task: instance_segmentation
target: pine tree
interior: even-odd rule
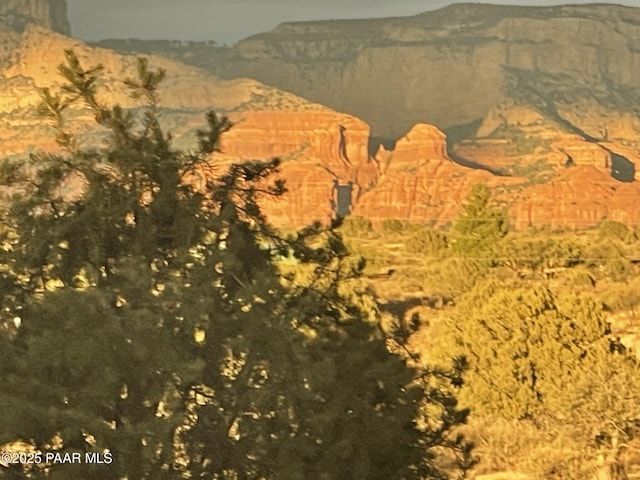
[[[485,184],[475,184],[461,211],[453,226],[452,246],[454,251],[465,256],[487,259],[491,257],[491,250],[497,240],[505,236],[509,229],[509,225],[505,213],[491,205],[491,191]]]
[[[456,405],[454,393],[462,372],[420,368],[413,357],[390,352],[372,299],[364,295],[359,278],[364,265],[351,259],[338,233],[315,224],[285,239],[272,229],[258,207],[261,197],[281,195],[284,183],[272,179],[279,160],[218,165],[202,189],[189,180],[195,172],[211,171],[210,154],[218,149],[220,136],[232,126],[227,119],[210,112],[195,151],[176,151],[161,126],[158,88],[165,72],[150,70],[145,59],[138,60],[138,78],[125,81],[134,97],[143,100],[142,114],[102,105],[97,96],[101,67],[84,69],[71,50],[60,69],[67,82],[61,94],[43,90],[42,112],[51,120],[63,153],[36,155],[28,165],[4,164],[3,178],[14,193],[5,216],[1,274],[3,329],[0,338],[0,442],[23,440],[43,451],[109,453],[112,464],[51,465],[21,473],[28,478],[93,479],[231,478],[326,479],[447,478],[435,460],[444,447],[469,467],[470,445],[451,431],[467,417]],[[66,114],[80,102],[107,136],[105,148],[84,147],[66,130]],[[398,348],[406,346],[406,327],[394,332]]]

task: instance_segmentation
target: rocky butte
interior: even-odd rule
[[[5,26],[19,31],[24,30],[27,24],[34,23],[45,27],[49,29],[66,35],[70,35],[70,27],[67,15],[67,4],[66,0],[0,0],[0,20]]]
[[[587,227],[607,218],[633,223],[640,223],[640,188],[635,180],[640,144],[640,123],[633,105],[640,105],[640,42],[640,9],[606,5],[550,7],[505,7],[463,3],[412,17],[387,19],[286,23],[269,33],[253,36],[228,49],[207,43],[120,41],[100,43],[122,51],[88,46],[65,35],[64,2],[43,0],[30,2],[0,1],[4,35],[11,41],[0,70],[0,154],[9,155],[54,148],[44,122],[35,116],[39,87],[55,85],[64,49],[74,48],[84,63],[105,65],[103,100],[134,108],[121,83],[136,62],[132,54],[152,54],[151,65],[167,69],[168,79],[162,92],[165,125],[175,133],[177,147],[189,146],[209,107],[229,116],[237,125],[223,138],[223,152],[212,159],[221,164],[240,159],[264,159],[279,155],[289,191],[285,198],[264,204],[270,219],[278,225],[292,227],[351,213],[366,216],[376,223],[388,218],[447,224],[456,216],[461,203],[474,183],[489,184],[517,227],[532,225]],[[100,142],[100,133],[87,129],[90,120],[82,110],[75,111],[73,126],[87,144]]]
[[[425,122],[447,129],[479,121],[506,98],[516,98],[551,112],[555,104],[569,105],[582,97],[595,99],[604,106],[615,107],[637,103],[640,74],[640,9],[620,6],[599,4],[550,7],[516,7],[472,3],[455,5],[411,17],[379,19],[284,23],[271,32],[254,35],[229,48],[193,43],[172,46],[134,40],[104,43],[130,51],[164,51],[187,62],[211,69],[224,78],[251,77],[336,109],[349,112],[368,122],[375,136],[399,139],[414,123]]]

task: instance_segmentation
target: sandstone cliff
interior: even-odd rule
[[[334,216],[333,196],[335,184],[367,184],[373,181],[376,173],[368,154],[369,126],[353,116],[338,113],[290,94],[249,79],[224,81],[207,72],[161,57],[150,57],[152,68],[164,68],[168,76],[160,91],[163,124],[173,135],[177,147],[189,147],[193,145],[196,129],[203,127],[205,110],[214,109],[220,114],[228,115],[236,125],[223,139],[222,151],[214,160],[219,163],[249,159],[269,159],[277,156],[283,159],[281,175],[286,179],[289,192],[285,198],[265,205],[271,220],[281,226],[301,226],[318,219],[327,222]],[[57,68],[63,61],[65,49],[73,49],[84,66],[101,64],[104,68],[99,87],[99,101],[135,109],[139,104],[130,98],[123,81],[135,71],[136,58],[100,48],[92,48],[78,41],[30,23],[22,33],[15,33],[16,44],[7,67],[0,69],[0,157],[19,156],[43,150],[54,151],[57,147],[46,121],[36,115],[36,108],[40,102],[38,88],[49,87],[54,90],[62,83]],[[70,112],[68,127],[79,135],[84,145],[98,145],[101,141],[101,130],[92,128],[93,122],[87,111],[79,105]]]
[[[639,99],[640,71],[640,9],[610,5],[592,5],[549,7],[515,7],[475,4],[458,4],[439,10],[405,18],[285,23],[271,32],[255,35],[226,50],[218,47],[192,44],[172,49],[171,54],[185,61],[208,67],[224,78],[251,77],[336,109],[349,112],[369,122],[374,136],[398,138],[415,123],[426,122],[447,128],[480,120],[505,97],[523,97],[549,109],[556,103],[567,105],[577,98],[595,98],[605,105],[617,107]],[[129,49],[143,48],[144,42],[128,44]]]
[[[279,173],[286,181],[287,192],[284,197],[265,203],[266,212],[270,220],[281,226],[304,226],[315,220],[327,223],[337,215],[337,190],[340,186],[349,187],[353,203],[364,187],[375,184],[378,174],[376,165],[368,156],[369,126],[353,116],[327,110],[323,111],[248,111],[230,115],[236,125],[222,138],[222,153],[216,154],[214,159],[221,161],[235,161],[239,159],[266,159],[278,157],[283,161]]]
[[[319,75],[316,88],[331,88],[338,72],[344,83],[359,77],[366,87],[339,93],[368,108],[380,101],[378,114],[394,122],[393,108],[404,118],[394,129],[417,117],[410,112],[419,108],[421,118],[435,111],[473,123],[449,128],[446,134],[434,125],[421,122],[411,123],[395,142],[377,142],[368,124],[351,114],[340,113],[281,90],[247,79],[221,80],[217,75],[162,57],[151,57],[151,65],[167,69],[167,79],[161,92],[163,120],[180,148],[192,145],[195,130],[202,126],[204,110],[212,108],[231,117],[236,126],[223,137],[222,152],[213,159],[220,165],[243,159],[282,158],[281,174],[289,190],[283,199],[264,201],[269,220],[281,226],[295,227],[349,213],[366,216],[376,223],[389,218],[441,224],[451,223],[472,186],[479,182],[490,185],[517,227],[540,225],[586,227],[607,218],[634,223],[640,222],[635,206],[640,199],[640,191],[634,182],[639,155],[640,123],[632,109],[619,107],[635,90],[596,90],[588,97],[583,82],[572,85],[560,75],[503,68],[506,64],[484,65],[492,59],[482,53],[495,42],[511,48],[511,39],[500,39],[504,28],[523,16],[523,23],[539,21],[540,10],[466,5],[447,10],[449,25],[438,12],[408,19],[336,22],[327,42],[326,23],[285,24],[271,34],[255,37],[239,44],[233,62],[267,66],[281,61],[294,79],[300,69]],[[101,48],[93,48],[34,24],[10,33],[14,44],[0,73],[0,155],[17,155],[56,148],[44,122],[34,114],[39,98],[36,88],[55,86],[59,81],[57,70],[65,49],[74,48],[83,63],[104,65],[102,101],[135,108],[121,80],[131,74],[136,58]],[[544,11],[572,21],[578,16],[592,23],[594,13],[611,15],[619,7],[563,7]],[[87,144],[98,144],[101,133],[87,128],[91,120],[82,108],[73,111],[72,127]],[[431,76],[415,78],[420,62],[430,64]],[[272,52],[272,35],[293,45]],[[389,110],[385,100],[396,95],[410,96]],[[455,75],[447,78],[442,72],[449,62],[459,62]],[[307,64],[288,63],[296,54],[307,59]],[[491,38],[476,45],[477,35],[493,32]],[[359,70],[367,54],[376,65]],[[380,62],[375,55],[384,50],[393,57]],[[510,35],[520,35],[527,25],[517,25]],[[439,77],[439,89],[429,90],[430,83]],[[389,70],[395,63],[402,62],[403,70]],[[464,37],[471,46],[460,50]],[[614,78],[601,80],[612,88]],[[497,88],[495,97],[483,88]],[[383,41],[375,36],[383,31]]]
[[[70,26],[67,17],[67,4],[66,0],[0,0],[0,23],[7,27],[20,31],[24,30],[27,24],[34,23],[48,28],[54,31],[68,35],[70,34]]]
[[[28,25],[24,31],[16,37],[16,46],[13,50],[9,64],[0,70],[0,117],[4,119],[0,133],[0,155],[16,154],[50,145],[50,141],[42,130],[46,123],[35,115],[35,110],[40,101],[38,88],[49,87],[54,88],[62,82],[57,67],[63,62],[65,49],[73,49],[83,64],[90,65],[101,64],[104,68],[100,87],[101,95],[100,100],[106,103],[118,103],[127,108],[134,108],[139,104],[130,98],[123,81],[135,71],[136,58],[117,54],[109,50],[89,47],[78,41],[35,25]],[[167,111],[163,116],[166,126],[173,131],[179,142],[182,136],[189,142],[189,134],[203,125],[203,111],[212,108],[222,113],[241,112],[245,110],[287,110],[291,111],[326,110],[326,108],[252,80],[222,81],[211,74],[161,57],[153,57],[149,60],[153,68],[164,68],[167,72],[167,78],[160,91],[161,102]],[[79,131],[86,129],[89,120],[80,108],[75,115],[71,126]],[[95,136],[89,135],[87,142],[95,141]]]
[[[637,207],[640,196],[640,186],[636,183],[621,183],[591,166],[569,168],[561,175],[546,183],[531,186],[523,190],[513,202],[509,212],[515,228],[544,225],[554,228],[572,228],[577,229],[594,226],[605,218],[631,225],[640,224],[640,211]]]
[[[527,176],[533,183],[550,179],[555,169],[568,165],[591,165],[623,181],[634,180],[640,143],[640,121],[634,105],[640,104],[640,9],[610,5],[592,5],[549,7],[514,7],[474,4],[458,4],[439,10],[405,18],[284,23],[272,32],[255,35],[227,49],[208,43],[145,42],[141,41],[111,42],[112,46],[129,51],[156,51],[209,69],[224,78],[251,77],[356,116],[370,123],[372,136],[396,140],[417,123],[433,123],[448,133],[448,154],[459,164],[484,168],[502,174]]]
[[[417,124],[402,138],[396,144],[392,151],[381,148],[374,158],[379,167],[379,173],[374,187],[364,192],[355,205],[354,213],[369,218],[375,225],[386,219],[396,218],[416,223],[426,223],[430,222],[444,224],[451,222],[458,214],[461,203],[475,183],[492,183],[495,177],[486,171],[469,169],[455,163],[447,156],[446,136],[433,125]]]

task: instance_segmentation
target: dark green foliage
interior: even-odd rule
[[[440,253],[441,254],[448,248],[449,240],[445,234],[435,229],[422,226],[418,227],[413,227],[407,235],[405,242],[406,250],[410,253],[418,254],[428,256],[432,256]]]
[[[373,230],[372,222],[363,217],[355,216],[348,216],[344,219],[340,228],[342,232],[346,235],[355,237],[360,236],[365,236],[371,234]]]
[[[581,428],[582,435],[591,435],[593,431],[607,430],[613,424],[621,424],[639,415],[633,399],[640,393],[637,362],[622,349],[614,348],[608,336],[609,328],[600,305],[588,296],[565,292],[555,293],[544,287],[516,287],[488,281],[480,284],[460,301],[458,314],[449,326],[447,337],[457,346],[455,352],[468,357],[470,367],[461,397],[477,414],[496,415],[512,419],[533,418],[568,424]]]
[[[206,181],[206,188],[198,189],[187,181],[195,170],[209,167],[210,153],[218,149],[220,135],[231,127],[227,119],[208,113],[207,128],[198,133],[199,150],[187,153],[175,150],[159,122],[157,86],[165,74],[149,70],[146,60],[139,60],[137,79],[125,81],[134,97],[145,101],[140,115],[100,104],[96,96],[100,67],[84,70],[73,53],[67,51],[67,64],[60,68],[68,83],[59,96],[43,90],[43,108],[56,128],[63,154],[35,156],[27,169],[7,167],[6,183],[19,188],[4,219],[0,276],[3,302],[0,344],[0,442],[27,441],[43,451],[56,447],[62,452],[111,452],[115,461],[108,465],[53,465],[47,478],[129,480],[174,478],[383,479],[448,478],[435,460],[445,449],[467,469],[471,446],[450,431],[467,417],[454,400],[463,369],[433,370],[416,363],[399,328],[393,332],[397,353],[391,353],[373,301],[359,284],[364,263],[351,260],[339,234],[315,224],[285,239],[271,229],[257,206],[261,197],[281,195],[285,185],[271,179],[279,161],[236,163]],[[109,135],[104,149],[81,149],[64,127],[65,112],[81,102]],[[16,470],[16,478],[37,478],[40,471],[23,474]]]
[[[487,186],[482,184],[475,184],[472,190],[453,226],[452,247],[455,252],[467,256],[475,256],[481,258],[489,258],[492,246],[509,231],[509,226],[505,213],[495,208],[490,204],[491,192]]]

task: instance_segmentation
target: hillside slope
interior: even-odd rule
[[[309,86],[330,87],[340,77],[346,83],[345,69],[338,77],[322,65],[360,66],[358,58],[402,44],[393,61],[405,63],[406,76],[379,63],[380,80],[413,84],[416,97],[464,121],[482,114],[469,125],[448,128],[446,135],[437,127],[424,122],[428,111],[424,109],[417,123],[411,123],[415,101],[407,102],[397,125],[410,125],[392,142],[381,141],[365,122],[350,113],[340,113],[287,92],[246,78],[222,79],[214,73],[159,56],[151,56],[151,65],[167,70],[167,80],[161,92],[163,119],[179,147],[190,146],[208,108],[230,116],[236,125],[223,139],[223,152],[214,159],[222,164],[241,159],[263,159],[279,156],[283,161],[281,172],[290,192],[283,199],[265,204],[268,215],[277,224],[291,227],[350,213],[366,216],[377,224],[389,218],[440,224],[450,223],[473,184],[480,182],[493,186],[498,201],[509,208],[514,226],[540,225],[586,227],[608,218],[630,223],[640,222],[640,213],[634,206],[640,198],[640,187],[634,182],[639,125],[632,110],[615,107],[628,95],[606,79],[608,94],[580,96],[579,81],[550,82],[548,74],[520,76],[517,84],[476,81],[500,90],[495,98],[478,91],[472,97],[488,102],[486,108],[471,104],[461,110],[459,98],[471,72],[482,73],[486,59],[473,57],[482,50],[473,39],[465,55],[459,54],[462,40],[516,21],[504,16],[534,12],[522,22],[536,21],[536,10],[464,5],[407,19],[285,24],[272,33],[253,37],[228,51],[209,44],[197,44],[200,53],[190,57],[191,63],[200,63],[207,48],[226,58],[221,75],[240,65],[278,69],[280,64],[308,73]],[[136,104],[128,96],[122,80],[133,74],[136,58],[103,48],[91,47],[47,28],[46,22],[17,27],[5,22],[2,37],[11,46],[0,69],[0,154],[6,156],[55,149],[51,132],[35,111],[40,99],[36,88],[53,87],[60,82],[57,70],[66,49],[74,49],[84,64],[103,64],[102,101],[135,108]],[[445,67],[469,69],[469,74],[448,82],[442,76],[442,88],[453,88],[448,96],[428,88],[416,73],[413,53],[428,61],[432,48],[440,49],[443,63],[431,68],[433,78],[447,72]],[[369,79],[352,85],[353,98],[370,96],[380,103],[380,115],[394,117],[385,110],[387,95],[408,94],[412,89],[385,87],[386,98]],[[92,120],[83,109],[72,110],[70,126],[88,146],[100,144],[101,132],[87,129]],[[159,53],[186,60],[195,45],[158,42]],[[571,16],[571,23],[582,9],[541,9]],[[584,7],[589,12],[610,12],[608,8]],[[488,42],[507,44],[497,33]],[[131,48],[150,44],[125,42]],[[293,63],[294,58],[307,58],[306,63]]]

